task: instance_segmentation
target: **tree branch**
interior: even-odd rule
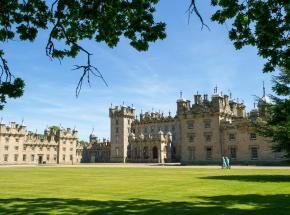
[[[189,24],[190,17],[192,13],[195,13],[199,19],[201,23],[201,29],[202,31],[204,26],[205,27],[210,31],[210,29],[207,24],[206,25],[203,19],[196,6],[196,4],[195,0],[191,0],[190,6],[189,7],[187,11],[188,15],[188,22]]]

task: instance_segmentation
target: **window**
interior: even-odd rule
[[[207,160],[211,160],[212,158],[212,148],[211,147],[207,147],[206,150],[206,158]]]
[[[173,125],[172,127],[172,131],[175,131],[175,126]]]
[[[169,130],[167,124],[164,128],[165,132],[169,132],[167,131]]]
[[[66,148],[64,146],[62,150],[65,151],[66,151]]]
[[[6,143],[9,143],[9,137],[6,137],[5,139]]]
[[[34,145],[33,147],[32,145],[32,151],[36,150],[35,149]]]
[[[128,119],[128,125],[130,125],[130,119]]]
[[[47,155],[46,158],[47,161],[51,160],[50,159],[50,155]]]
[[[41,152],[43,148],[41,147],[39,149]]]
[[[119,131],[118,126],[116,129],[116,133],[120,132]]]
[[[155,132],[154,131],[154,127],[152,125],[151,129],[151,133]]]
[[[144,128],[144,133],[147,133],[147,127]]]
[[[194,137],[195,137],[194,133],[190,133],[186,136],[188,136],[188,142],[192,143],[193,141],[194,143]]]
[[[73,159],[73,155],[70,155],[70,161],[74,160]]]
[[[211,128],[211,120],[204,120],[204,128]]]
[[[63,141],[63,144],[66,144],[66,141]]]
[[[26,161],[26,155],[24,153],[23,157],[23,161]]]
[[[18,151],[19,147],[17,146],[15,146],[15,150]]]
[[[115,124],[118,125],[119,123],[118,119],[116,119]]]
[[[7,163],[8,159],[8,154],[5,154],[4,157],[4,161],[6,161]]]
[[[235,147],[231,147],[230,150],[230,158],[234,160],[237,158],[237,151]]]
[[[70,151],[73,151],[73,148],[70,148]]]
[[[251,140],[255,140],[256,138],[256,133],[250,133],[250,138]]]
[[[229,136],[229,141],[234,141],[236,139],[236,135],[234,133],[230,133]]]
[[[206,142],[211,142],[212,138],[212,135],[210,134],[206,134],[205,137]]]
[[[34,155],[31,155],[31,161],[34,161],[35,157]]]
[[[47,151],[50,151],[50,146],[48,146],[47,149]]]
[[[195,148],[193,147],[188,147],[188,160],[191,161],[195,160]]]
[[[189,129],[193,129],[194,127],[194,122],[192,121],[188,121],[187,124],[187,128]]]
[[[6,146],[4,148],[7,152],[9,148],[9,146]]]
[[[23,148],[24,152],[25,151],[27,147],[25,145]]]
[[[251,159],[253,160],[257,160],[258,158],[258,148],[256,147],[251,147]]]
[[[73,145],[73,141],[70,141],[70,144]]]
[[[54,161],[58,160],[57,159],[57,156],[55,154],[54,156]]]
[[[65,155],[63,155],[63,161],[65,161]]]
[[[115,149],[116,155],[118,158],[119,154],[119,148],[117,147]]]
[[[18,142],[19,142],[19,138],[16,138],[15,141]]]

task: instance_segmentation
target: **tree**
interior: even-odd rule
[[[160,22],[156,23],[153,16],[158,0],[93,0],[54,0],[51,5],[42,0],[24,0],[20,1],[14,0],[9,1],[5,0],[0,0],[0,42],[6,42],[18,38],[22,41],[34,41],[38,34],[39,30],[50,28],[46,49],[46,54],[51,58],[63,59],[65,57],[76,57],[79,52],[83,53],[87,56],[87,60],[84,65],[75,65],[74,69],[83,71],[76,89],[76,96],[79,95],[85,77],[90,85],[90,76],[96,76],[102,79],[106,85],[106,83],[97,67],[91,64],[91,53],[80,45],[79,42],[86,39],[92,40],[93,39],[97,42],[105,42],[109,47],[113,47],[117,45],[121,36],[128,38],[131,46],[140,51],[145,51],[149,48],[149,43],[166,37],[165,30],[165,23]],[[24,86],[24,81],[19,78],[15,78],[10,71],[7,61],[4,57],[4,50],[0,49],[0,66],[1,70],[0,83],[0,109],[2,109],[8,97],[16,98],[23,94]],[[66,46],[57,47],[56,41],[61,41]]]
[[[273,103],[271,104],[265,104],[269,113],[266,116],[266,118],[260,118],[255,122],[255,126],[258,132],[264,136],[272,138],[275,143],[272,148],[274,152],[286,152],[285,157],[290,158],[290,98],[289,100],[290,92],[290,70],[283,68],[278,76],[274,77],[274,84],[273,89],[276,94],[281,97],[275,96],[271,96]]]

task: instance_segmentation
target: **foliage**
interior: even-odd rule
[[[84,146],[88,146],[89,144],[87,141],[81,140],[77,142],[79,143],[77,144]]]
[[[232,27],[229,32],[229,37],[234,43],[236,49],[240,49],[244,46],[248,45],[256,47],[258,50],[258,54],[263,58],[267,60],[263,70],[265,72],[272,72],[278,67],[290,68],[290,61],[289,57],[290,53],[290,33],[289,35],[290,27],[290,1],[270,0],[265,1],[259,0],[249,0],[245,1],[239,0],[212,0],[211,2],[213,6],[220,7],[212,16],[212,20],[224,25],[225,21],[230,21]]]
[[[263,135],[267,137],[271,137],[276,144],[273,146],[273,150],[277,152],[285,152],[287,158],[290,158],[290,70],[282,69],[279,75],[274,78],[274,83],[273,90],[281,97],[272,96],[273,104],[267,104],[269,113],[267,118],[259,120],[257,124],[257,128],[259,132]]]
[[[85,76],[90,82],[90,76],[93,75],[99,77],[104,80],[102,75],[98,69],[92,65],[90,58],[92,54],[80,45],[79,42],[87,39],[91,40],[93,39],[97,42],[104,42],[110,47],[115,47],[118,43],[122,35],[130,41],[130,45],[139,51],[147,51],[150,42],[165,38],[165,24],[161,22],[156,23],[153,16],[155,12],[155,6],[159,0],[109,0],[97,0],[93,1],[89,0],[54,0],[50,6],[47,1],[39,0],[27,0],[20,1],[14,0],[10,1],[4,0],[0,0],[0,42],[5,42],[16,39],[23,41],[34,41],[41,29],[51,28],[46,47],[46,53],[49,57],[61,59],[65,57],[76,57],[80,51],[87,55],[87,62],[83,65],[75,65],[75,69],[81,69],[83,72],[76,90],[76,95],[79,95]],[[1,69],[12,90],[19,93],[10,96],[10,92],[2,91],[1,107],[3,108],[6,96],[16,98],[22,95],[24,86],[23,81],[21,85],[12,83],[13,78],[4,55],[4,51],[0,48]],[[56,42],[63,42],[58,48]],[[19,78],[16,83],[20,82]],[[3,77],[1,76],[1,82]]]
[[[51,133],[55,133],[60,130],[60,127],[55,125],[50,126],[48,127],[48,131]]]
[[[269,116],[258,121],[257,128],[260,133],[267,137],[271,137],[276,144],[273,149],[278,152],[285,151],[286,156],[290,158],[290,81],[290,5],[290,1],[269,0],[265,1],[259,0],[250,0],[246,1],[232,0],[212,0],[212,5],[221,7],[212,15],[212,20],[222,24],[228,21],[232,22],[232,27],[229,32],[229,37],[234,43],[236,50],[248,45],[258,48],[258,55],[267,60],[262,71],[267,72],[272,72],[280,68],[281,72],[278,76],[274,77],[273,90],[278,96],[272,96],[273,104],[265,104],[269,112]]]

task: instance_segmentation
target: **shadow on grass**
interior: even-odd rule
[[[201,177],[201,179],[205,179],[222,180],[235,180],[249,182],[290,182],[290,175],[227,175],[223,176],[213,176]]]
[[[0,199],[0,214],[13,214],[17,215],[24,214],[90,214],[103,215],[108,214],[112,215],[127,214],[155,215],[162,214],[168,215],[211,214],[239,215],[246,214],[271,215],[276,214],[289,214],[290,206],[289,202],[290,196],[283,194],[280,195],[270,195],[266,196],[258,195],[245,195],[235,196],[229,195],[209,197],[199,197],[198,201],[188,202],[164,202],[156,200],[137,199],[133,199],[126,201],[106,201],[88,200],[70,199],[48,198],[38,198],[32,199],[14,198]]]

